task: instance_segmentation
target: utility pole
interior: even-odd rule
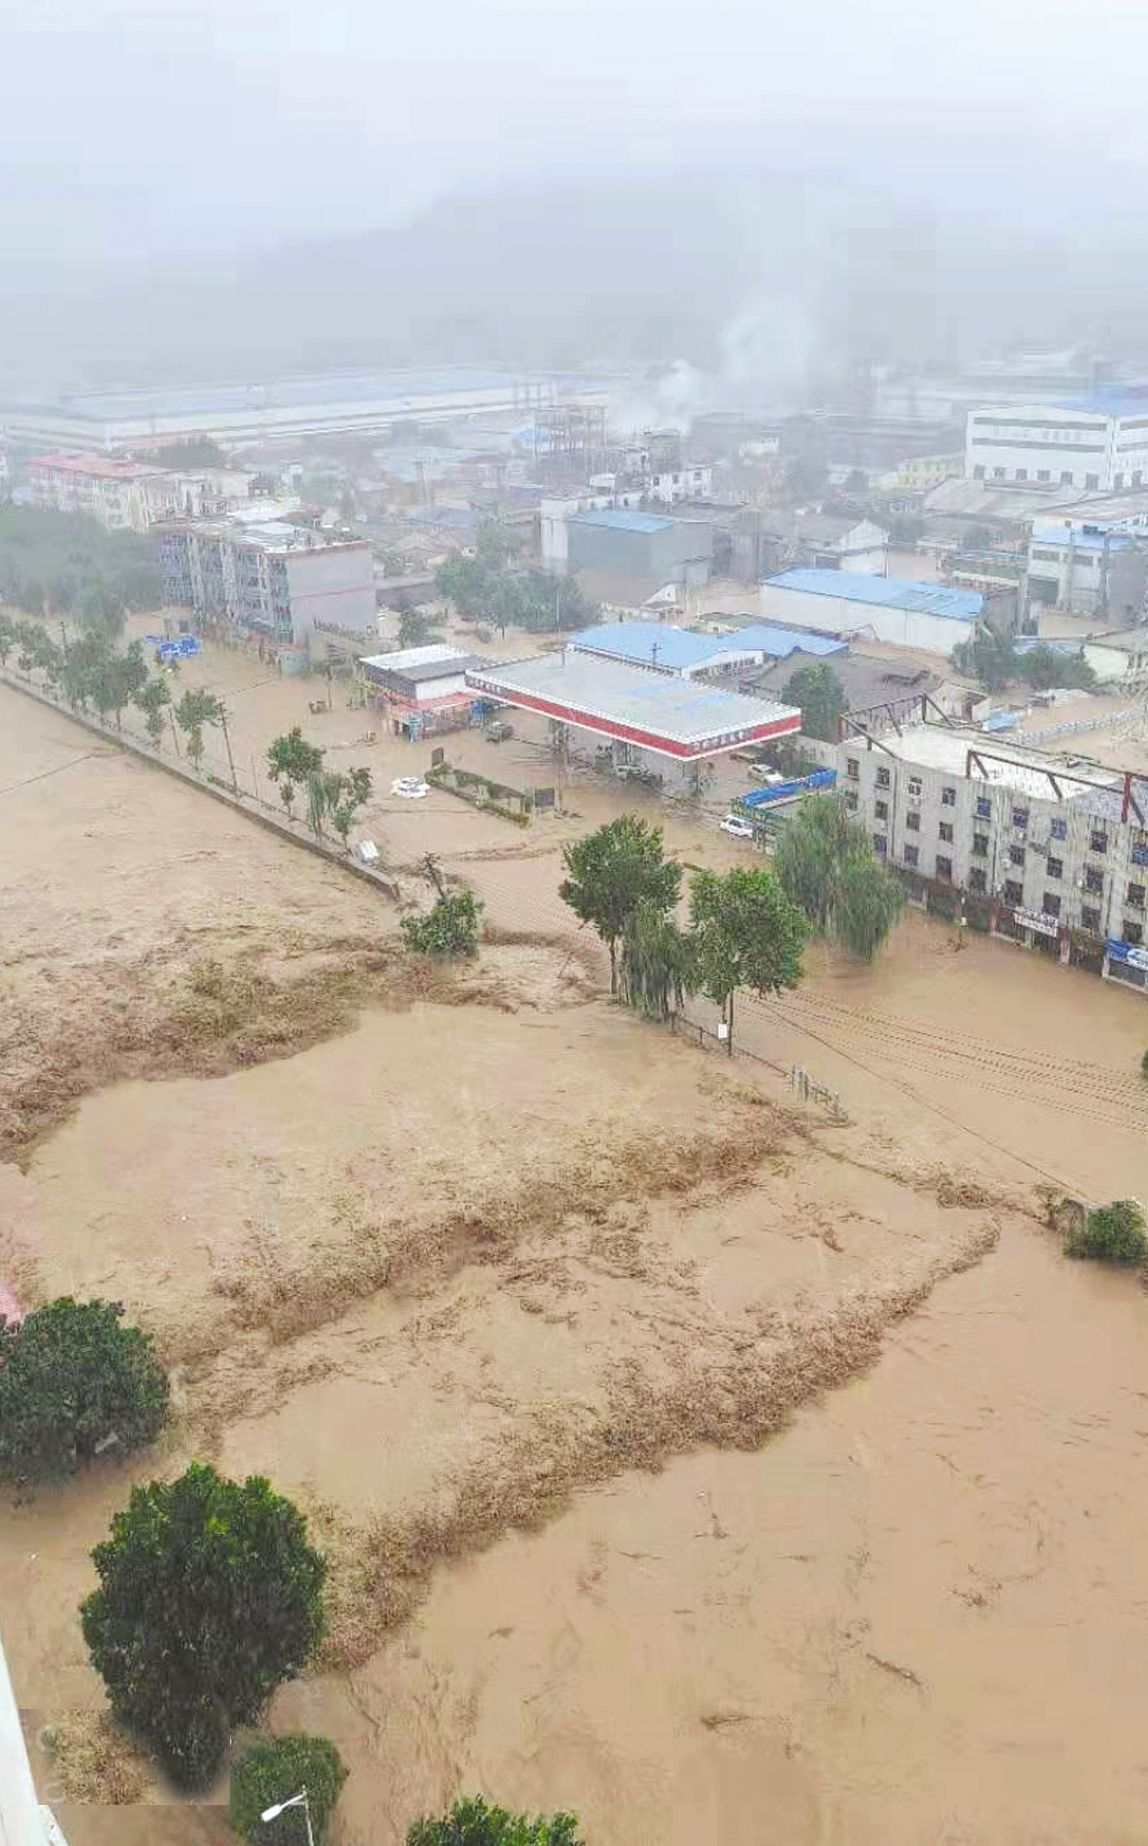
[[[181,754],[177,727],[174,710],[173,706],[169,702],[169,716],[174,743],[176,757],[179,758]]]
[[[238,798],[239,793],[235,768],[227,724],[227,715],[223,702],[219,700],[220,723],[224,738],[231,778],[233,794]]]

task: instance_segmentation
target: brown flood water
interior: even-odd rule
[[[541,1536],[507,1538],[475,1562],[443,1572],[415,1621],[350,1681],[309,1681],[281,1695],[275,1720],[330,1732],[357,1766],[344,1797],[344,1841],[399,1842],[407,1818],[462,1787],[481,1787],[515,1802],[577,1807],[591,1842],[770,1842],[780,1846],[916,1846],[920,1842],[1130,1842],[1147,1837],[1148,1581],[1142,1543],[1148,1512],[1148,1300],[1132,1279],[1068,1264],[1040,1231],[1012,1228],[979,1267],[942,1283],[922,1311],[888,1336],[875,1370],[799,1416],[792,1430],[756,1455],[702,1453],[587,1496]]]

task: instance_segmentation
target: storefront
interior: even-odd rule
[[[1058,918],[1043,911],[1019,907],[999,910],[996,924],[997,932],[1026,947],[1037,950],[1050,956],[1058,956],[1063,961],[1068,961],[1068,945],[1066,936],[1062,941],[1062,928]]]
[[[1148,949],[1109,938],[1106,944],[1102,971],[1103,977],[1143,991],[1148,990]]]

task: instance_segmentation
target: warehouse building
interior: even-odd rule
[[[689,520],[627,508],[589,508],[566,519],[568,568],[573,571],[587,571],[603,578],[648,585],[651,593],[669,584],[685,589],[702,587],[710,578],[713,549],[712,523],[703,519]]]
[[[1073,487],[1088,492],[1118,492],[1148,484],[1148,383],[1108,387],[1070,399],[1007,405],[998,404],[972,410],[967,418],[965,472],[969,479],[1046,487]]]
[[[1138,621],[1148,587],[1148,543],[1126,532],[1092,523],[1038,519],[1034,521],[1028,556],[1028,589],[1031,600],[1126,626]]]
[[[761,614],[796,627],[816,628],[838,636],[856,635],[949,656],[986,612],[986,597],[978,591],[950,589],[942,585],[830,569],[794,568],[769,579],[760,587]]]
[[[637,773],[664,781],[671,790],[699,791],[706,765],[717,757],[799,731],[801,712],[773,701],[742,695],[644,667],[590,656],[568,648],[561,653],[508,663],[486,663],[467,671],[467,684],[482,695],[549,720],[550,736],[558,752],[569,755],[574,732],[606,753],[616,774]]]
[[[838,785],[847,807],[863,820],[879,857],[905,874],[915,898],[950,916],[960,910],[973,924],[1143,988],[1148,920],[1148,778],[1096,768],[1068,769],[1062,759],[991,740],[975,731],[922,722],[900,728],[856,730],[837,746]]]
[[[220,521],[173,524],[156,528],[157,557],[165,602],[211,620],[227,620],[241,632],[282,648],[312,651],[324,635],[363,635],[376,633],[376,603],[372,546],[364,542],[328,542],[310,530],[279,522],[256,527]]]
[[[689,678],[715,674],[786,658],[799,647],[823,657],[844,654],[847,645],[838,640],[765,624],[754,624],[726,635],[699,634],[670,625],[639,621],[605,622],[572,635],[567,645],[581,653]]]

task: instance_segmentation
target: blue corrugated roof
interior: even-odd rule
[[[984,598],[979,592],[948,588],[938,584],[811,567],[791,569],[767,580],[768,587],[794,590],[874,606],[884,606],[966,622],[975,621],[982,613]]]
[[[1054,407],[1119,417],[1141,413],[1148,407],[1148,384],[1136,380],[1096,388],[1089,392],[1058,400]]]
[[[1099,553],[1106,549],[1135,549],[1136,541],[1126,533],[1100,529],[1084,530],[1074,529],[1065,524],[1032,533],[1032,546],[1047,545],[1066,548],[1071,545],[1074,549]]]
[[[847,651],[847,643],[827,636],[768,622],[749,625],[722,639],[726,647],[735,644],[755,651],[759,650],[778,659],[784,659],[799,649],[811,655],[828,656]]]
[[[702,664],[721,648],[721,643],[716,637],[695,635],[686,631],[660,624],[621,621],[603,623],[572,635],[570,644],[581,651],[599,653],[616,659],[657,666],[669,671],[677,671]]]
[[[627,509],[589,509],[571,516],[569,523],[644,534],[653,534],[670,528],[674,522],[669,517]]]

